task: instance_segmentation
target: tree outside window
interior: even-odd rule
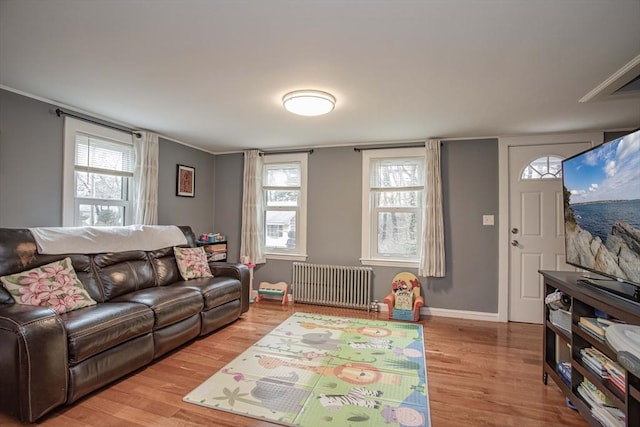
[[[363,153],[363,248],[362,260],[365,264],[371,261],[375,266],[375,260],[407,262],[416,262],[420,259],[421,249],[425,170],[424,149],[396,149],[394,150],[373,150]]]

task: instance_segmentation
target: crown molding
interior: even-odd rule
[[[640,75],[640,55],[638,55],[595,88],[578,101],[584,103],[607,99],[619,99],[640,96],[640,92],[616,93],[620,88],[627,84]]]

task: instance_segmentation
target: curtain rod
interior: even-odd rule
[[[284,150],[268,151],[264,151],[259,154],[262,156],[272,155],[279,154],[291,154],[304,153],[313,154],[314,150],[312,149],[305,149],[303,150]]]
[[[65,115],[81,120],[112,129],[132,134],[138,138],[142,136],[140,132],[133,131],[133,130],[122,127],[114,126],[116,125],[107,124],[81,116],[71,113],[64,111],[58,107],[55,111],[57,116]]]
[[[391,149],[410,148],[425,147],[425,142],[414,142],[416,143],[402,144],[379,145],[359,147],[354,147],[354,151],[358,152],[370,150],[383,149]]]

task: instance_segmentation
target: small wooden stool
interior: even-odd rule
[[[256,299],[256,303],[262,300],[264,295],[273,295],[282,296],[282,303],[283,305],[288,303],[288,287],[287,283],[283,282],[274,283],[264,282],[260,282],[258,290],[258,295]]]

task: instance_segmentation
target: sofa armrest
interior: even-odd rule
[[[241,282],[241,312],[243,313],[249,310],[250,280],[250,271],[246,265],[238,263],[232,263],[210,262],[209,264],[211,271],[214,276],[223,276],[235,278]]]
[[[52,309],[16,304],[0,304],[0,376],[2,383],[0,390],[0,410],[25,422],[33,422],[57,406],[66,402],[68,385],[67,378],[68,368],[67,335],[59,317]]]

